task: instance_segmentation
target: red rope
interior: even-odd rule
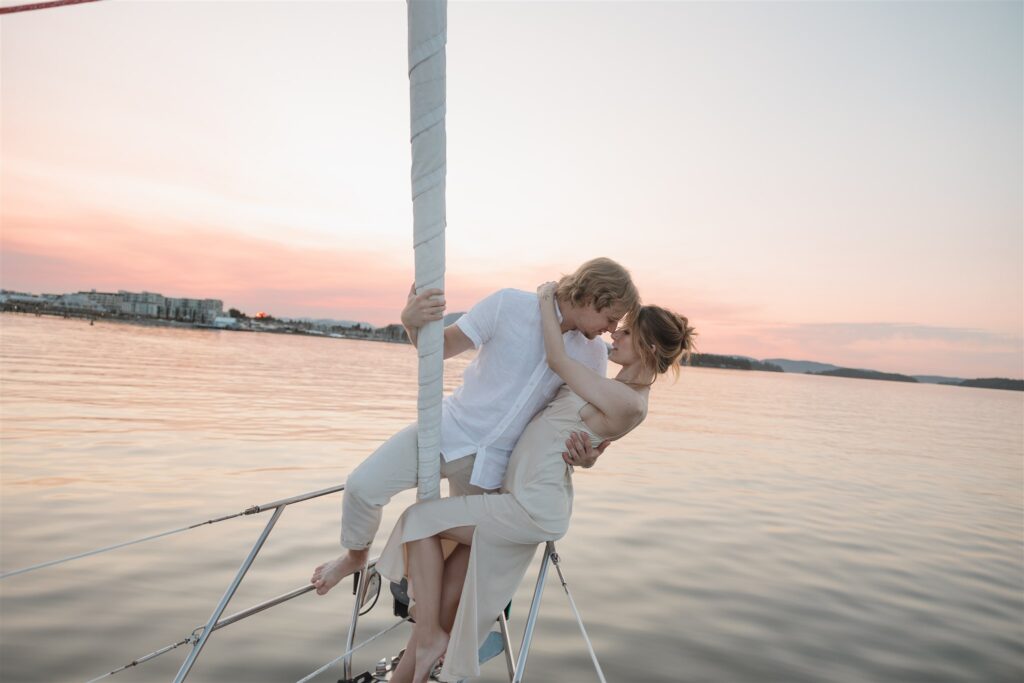
[[[88,2],[95,2],[99,0],[51,0],[53,1],[5,7],[0,7],[0,14],[5,14],[10,13],[43,9],[67,5],[78,4]]]

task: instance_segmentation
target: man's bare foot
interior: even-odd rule
[[[427,683],[434,668],[439,659],[445,654],[450,636],[441,629],[435,633],[429,634],[420,634],[417,639],[417,645],[415,655],[415,666],[414,683]]]
[[[310,581],[316,588],[317,594],[323,595],[330,591],[342,579],[360,570],[365,565],[369,550],[356,551],[350,549],[348,552],[328,562],[316,567]]]

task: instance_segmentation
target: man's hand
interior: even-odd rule
[[[401,314],[402,325],[407,329],[419,329],[429,322],[439,320],[443,318],[446,303],[441,289],[434,288],[425,290],[418,296],[415,292],[415,285],[412,285],[408,296],[407,303]]]
[[[592,467],[611,442],[610,440],[603,441],[596,448],[592,447],[589,437],[584,432],[573,432],[565,442],[567,451],[562,454],[563,460],[569,465],[587,468]]]

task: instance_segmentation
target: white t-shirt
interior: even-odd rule
[[[554,396],[564,381],[548,367],[544,350],[539,305],[536,294],[512,289],[503,289],[490,295],[478,303],[455,323],[480,351],[463,373],[463,384],[444,400],[441,427],[441,450],[446,462],[477,453],[470,483],[488,489],[497,489],[502,483],[510,454],[526,425]],[[607,345],[600,339],[589,340],[580,332],[572,331],[562,335],[568,355],[606,377],[607,371]]]

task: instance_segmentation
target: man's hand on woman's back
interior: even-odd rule
[[[586,468],[592,467],[611,442],[610,440],[603,441],[595,449],[591,444],[589,437],[585,433],[576,431],[571,434],[565,443],[567,451],[563,452],[562,456],[566,464]]]

